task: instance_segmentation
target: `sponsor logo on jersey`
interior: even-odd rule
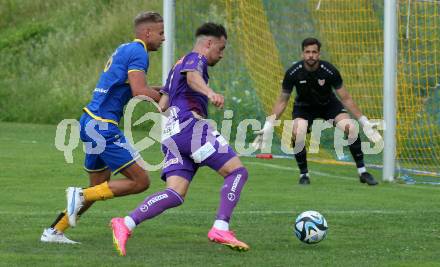
[[[178,162],[178,158],[173,158],[169,160],[164,163],[163,168],[165,168],[171,165],[177,164]]]
[[[108,92],[108,89],[99,88],[95,88],[94,91],[95,92],[104,93],[104,94]]]
[[[303,84],[307,83],[307,81],[305,80],[303,80],[298,83]]]

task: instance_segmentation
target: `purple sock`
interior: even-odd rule
[[[223,186],[220,192],[220,203],[216,218],[217,220],[221,220],[229,222],[230,218],[235,207],[239,200],[241,191],[248,178],[248,173],[246,168],[242,167],[235,170],[227,176],[225,177]]]
[[[142,204],[137,207],[129,216],[135,221],[136,225],[146,220],[154,217],[160,214],[167,209],[175,207],[181,205],[184,201],[182,197],[176,192],[172,189],[168,188],[166,190],[159,192],[149,196],[144,200]]]

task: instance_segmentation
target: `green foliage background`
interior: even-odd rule
[[[132,20],[137,13],[144,10],[162,11],[162,1],[148,1],[132,0],[128,2],[105,0],[92,1],[86,0],[62,1],[58,0],[38,1],[16,0],[0,0],[0,121],[11,121],[55,124],[66,118],[79,118],[83,106],[90,100],[91,92],[108,58],[119,44],[130,41],[134,38]],[[161,52],[151,54],[148,77],[150,84],[159,84],[161,80]]]
[[[71,1],[51,0],[0,0],[0,121],[56,124],[67,118],[80,118],[82,108],[90,99],[91,93],[108,58],[118,45],[133,39],[132,18],[142,10],[154,10],[162,13],[162,0],[145,1],[133,0],[126,2],[111,0],[75,0]],[[419,67],[422,73],[427,73],[427,84],[410,77],[406,77],[415,96],[423,97],[425,105],[417,114],[405,111],[405,105],[398,105],[401,115],[425,116],[425,120],[408,129],[403,135],[409,137],[399,143],[399,147],[409,147],[408,155],[402,152],[402,166],[412,167],[428,164],[429,170],[439,170],[435,167],[438,143],[438,127],[440,120],[438,76],[432,74],[439,68],[438,63]],[[266,115],[261,106],[261,100],[257,97],[252,80],[246,68],[240,48],[240,33],[232,31],[224,60],[210,70],[210,86],[227,97],[225,109],[234,110],[231,138],[234,140],[239,121],[251,118],[263,122]],[[312,16],[307,0],[291,1],[287,0],[267,1],[263,2],[273,36],[279,51],[281,63],[286,70],[299,56],[301,39],[310,36],[321,38],[318,26]],[[175,44],[176,60],[192,49],[194,29],[203,22],[212,21],[227,24],[227,13],[225,9],[226,0],[177,0],[176,5],[176,40]],[[162,55],[160,51],[150,54],[149,84],[161,84]],[[324,148],[331,150],[333,142],[333,130],[324,131],[321,142]],[[425,53],[410,55],[401,55],[402,60],[410,62],[424,62]],[[382,24],[383,1],[372,0],[374,12]],[[422,48],[426,46],[436,48],[439,32],[433,31],[429,42],[415,44]],[[219,122],[225,117],[223,111],[210,107],[210,117]],[[322,58],[333,62],[334,56],[325,39]],[[155,109],[140,104],[136,109],[134,121],[144,113]],[[401,25],[406,24],[406,13],[405,4],[400,2]],[[400,49],[408,49],[408,42],[399,43]],[[251,129],[247,130],[247,142],[252,138]],[[370,162],[381,163],[380,155]],[[356,98],[362,107],[364,98]],[[404,94],[399,96],[400,101],[405,98]],[[416,68],[409,63],[407,68]],[[425,153],[424,157],[413,156]],[[433,150],[426,155],[432,145]],[[426,141],[420,143],[420,137]],[[419,19],[426,18],[420,14]],[[423,22],[411,23],[416,25]],[[374,112],[365,110],[369,114]]]

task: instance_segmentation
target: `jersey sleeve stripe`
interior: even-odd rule
[[[115,120],[101,118],[100,116],[97,116],[91,112],[88,108],[84,107],[83,110],[94,119],[97,120],[118,125],[118,122],[114,121]]]
[[[146,72],[144,70],[136,69],[130,69],[132,70],[128,70],[128,73],[137,71],[142,72]]]
[[[202,73],[200,71],[195,68],[191,68],[189,69],[184,69],[180,70],[180,73],[192,72],[196,72],[196,71],[200,73]]]

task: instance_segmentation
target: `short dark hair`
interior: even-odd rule
[[[145,11],[147,12],[142,12],[137,15],[134,19],[134,26],[136,27],[141,24],[143,23],[147,23],[151,22],[156,23],[163,22],[163,18],[162,17],[159,13],[151,11]]]
[[[226,30],[223,25],[210,22],[207,22],[200,26],[196,31],[195,36],[198,37],[203,35],[208,36],[213,36],[218,38],[222,38],[220,37],[224,36],[226,40],[227,39],[227,35]]]
[[[311,37],[307,38],[302,41],[302,49],[304,52],[304,48],[307,46],[313,45],[317,45],[318,47],[318,51],[320,51],[321,45],[320,41],[318,39]]]

